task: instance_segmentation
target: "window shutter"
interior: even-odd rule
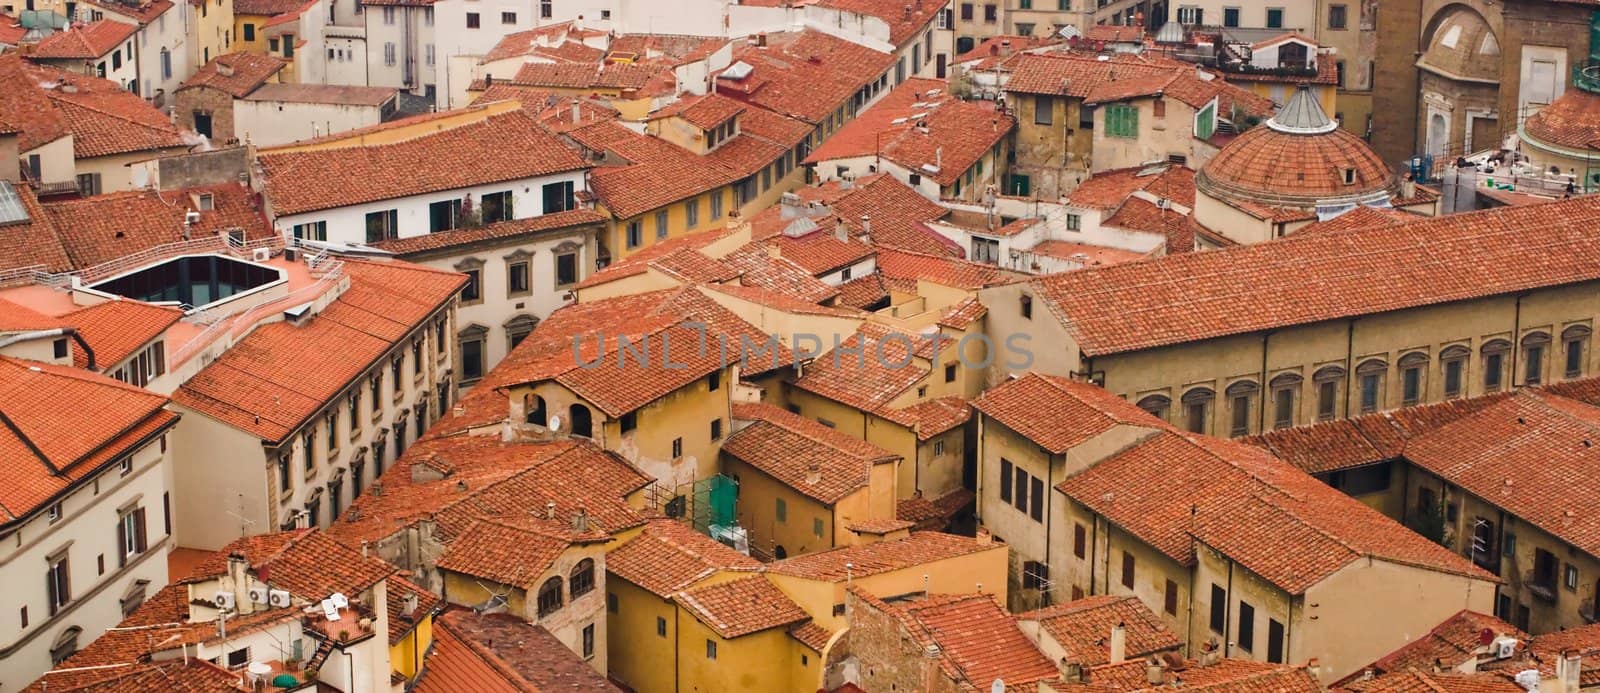
[[[60,601],[57,595],[57,588],[54,572],[47,563],[46,581],[47,579],[47,592],[49,603],[48,614],[53,617],[57,611],[57,605]]]
[[[138,552],[143,553],[147,548],[146,512],[144,507],[139,507],[135,512],[135,544]]]
[[[127,561],[127,557],[125,549],[126,545],[126,526],[123,518],[119,516],[116,526],[116,553],[118,557],[118,566],[125,566]]]

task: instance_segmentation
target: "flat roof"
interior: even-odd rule
[[[276,101],[298,103],[380,106],[396,97],[397,90],[393,88],[359,86],[265,83],[241,98],[252,101]]]

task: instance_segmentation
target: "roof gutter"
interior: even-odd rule
[[[76,336],[76,329],[71,327],[44,330],[37,330],[18,333],[4,337],[0,337],[0,349],[17,343],[55,337]]]

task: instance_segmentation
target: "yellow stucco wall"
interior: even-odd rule
[[[994,595],[1004,604],[1008,593],[1006,578],[1008,546],[995,541],[990,549],[933,561],[871,575],[855,576],[849,583],[881,598],[892,597],[927,590],[933,593],[965,593],[980,592]],[[844,580],[833,582],[809,579],[778,573],[769,573],[770,580],[812,617],[814,622],[831,631],[836,631],[847,626],[845,618],[834,614],[835,606],[844,604],[847,584]]]
[[[195,8],[191,38],[196,42],[196,56],[201,65],[213,58],[234,51],[233,42],[235,25],[232,0],[203,0],[203,5]]]
[[[797,650],[803,647],[789,637],[786,628],[774,628],[731,639],[724,639],[702,623],[687,614],[683,614],[678,629],[679,645],[676,657],[679,682],[678,691],[770,691],[791,690],[794,683],[788,666],[776,665],[798,655]],[[707,642],[715,643],[716,656],[713,660],[707,656]]]
[[[400,641],[390,647],[390,661],[392,670],[410,680],[414,679],[420,671],[419,661],[425,658],[432,645],[433,615],[428,615],[409,633]]]

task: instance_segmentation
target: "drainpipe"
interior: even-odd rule
[[[1347,323],[1346,385],[1344,396],[1345,400],[1343,407],[1344,411],[1343,418],[1348,419],[1350,415],[1350,407],[1353,391],[1354,378],[1353,347],[1355,324],[1358,318],[1350,318]]]
[[[1231,601],[1233,597],[1233,576],[1234,562],[1228,558],[1227,590],[1224,601],[1224,625],[1222,646],[1224,658],[1231,656],[1231,638],[1232,616]]]
[[[1268,330],[1262,335],[1260,383],[1259,390],[1261,394],[1258,410],[1258,433],[1265,433],[1267,429],[1265,424],[1268,399],[1272,393],[1267,380],[1268,372],[1268,346],[1272,331]]]
[[[347,658],[347,666],[350,682],[350,691],[356,691],[355,680],[355,673],[353,663],[353,657],[348,649],[340,647],[340,652]]]
[[[1518,295],[1515,302],[1513,330],[1511,336],[1511,368],[1510,389],[1517,387],[1517,379],[1519,370],[1520,348],[1520,322],[1521,302],[1528,294],[1524,293]]]
[[[679,671],[680,663],[679,646],[681,642],[681,611],[676,604],[673,605],[674,615],[673,646],[674,654],[674,692],[676,693],[681,690],[680,677]]]
[[[16,343],[33,340],[73,335],[75,328],[68,328],[57,328],[45,330],[39,330],[19,333],[5,337],[0,337],[0,349]]]
[[[70,329],[70,335],[73,339],[85,353],[86,359],[86,369],[92,371],[97,371],[97,361],[93,350],[82,336],[74,329]]]
[[[1044,564],[1047,575],[1051,565],[1051,551],[1052,523],[1053,477],[1054,455],[1046,455],[1047,463],[1046,467],[1045,502],[1046,507],[1044,511],[1045,523],[1045,545]],[[1049,606],[1052,602],[1050,593],[1046,590],[1041,606]]]

